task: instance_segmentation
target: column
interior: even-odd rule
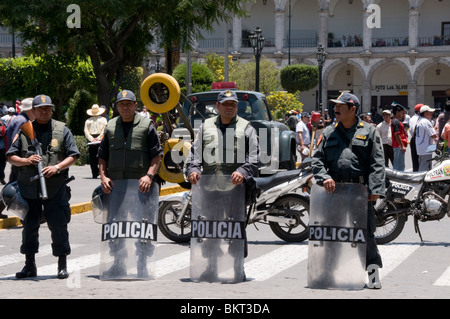
[[[240,52],[242,45],[242,21],[240,17],[234,16],[232,24],[232,33],[233,39],[232,43],[233,53],[237,53]]]
[[[371,83],[369,80],[364,80],[362,86],[362,98],[361,113],[364,112],[370,112],[371,108],[371,92],[372,88]]]
[[[413,115],[414,113],[414,108],[417,103],[417,83],[416,81],[412,81],[408,83],[408,104],[409,110],[408,114]]]

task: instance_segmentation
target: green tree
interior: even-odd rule
[[[265,94],[279,89],[280,83],[280,74],[275,62],[273,62],[263,57],[260,62],[260,91]],[[256,61],[251,61],[253,62],[241,63],[241,62],[237,64],[235,70],[229,75],[230,81],[236,81],[239,89],[244,90],[254,90],[256,81],[255,73],[256,65]]]
[[[76,91],[82,88],[93,93],[96,89],[95,78],[92,67],[89,61],[83,60],[77,57],[72,57],[43,54],[39,56],[30,56],[12,59],[0,59],[0,98],[7,100],[22,99],[26,97],[33,97],[39,94],[44,94],[49,95],[56,106],[55,113],[56,119],[63,119],[69,99],[74,95]]]
[[[281,79],[281,86],[286,90],[291,93],[299,91],[303,92],[311,89],[317,86],[319,74],[318,67],[302,64],[297,64],[295,65],[288,65],[282,68],[280,77]]]
[[[28,52],[52,52],[56,54],[90,56],[97,82],[98,103],[109,106],[116,95],[123,79],[125,67],[135,67],[141,65],[148,52],[147,47],[154,42],[156,33],[158,42],[166,48],[170,55],[174,47],[181,49],[189,48],[202,29],[211,29],[215,21],[230,20],[233,15],[242,15],[245,1],[237,0],[138,0],[123,1],[119,0],[79,0],[75,3],[79,6],[79,18],[76,11],[66,12],[74,0],[2,0],[0,4],[0,23],[7,26],[15,26],[17,32],[21,32],[22,38],[30,43],[27,47]],[[80,22],[80,27],[69,28],[66,21],[72,17],[74,22]],[[170,74],[172,68],[172,58],[167,69]]]
[[[207,53],[204,58],[207,66],[213,73],[214,75],[214,82],[223,82],[224,80],[224,61],[225,59],[223,55],[220,55],[220,56],[215,53]],[[237,63],[234,60],[233,62],[233,58],[230,54],[228,57],[228,68],[229,74],[233,74],[235,72]]]
[[[192,91],[194,93],[207,91],[211,90],[211,84],[214,80],[214,76],[211,70],[204,64],[192,63],[191,65]],[[187,64],[183,63],[184,64],[180,64],[174,69],[173,76],[177,81],[183,94],[186,94],[186,74]]]
[[[303,104],[298,100],[298,96],[299,95],[281,91],[276,92],[271,92],[267,97],[267,101],[272,114],[275,120],[284,119],[286,114],[291,110],[295,110],[301,112],[302,112],[303,108]]]

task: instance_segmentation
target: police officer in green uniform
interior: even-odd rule
[[[369,196],[368,211],[366,267],[373,264],[382,267],[382,261],[379,253],[374,235],[376,225],[373,205],[378,198],[385,195],[385,181],[384,156],[381,139],[374,126],[363,122],[356,114],[360,104],[356,96],[345,91],[336,99],[330,101],[335,103],[334,111],[337,124],[325,128],[322,139],[312,160],[312,166],[315,179],[319,185],[323,185],[326,191],[330,193],[334,192],[336,182],[355,183],[362,183],[368,188]]]
[[[163,155],[163,151],[155,128],[151,120],[136,113],[137,105],[135,94],[129,90],[124,90],[118,93],[116,100],[116,109],[120,115],[110,120],[106,126],[104,136],[100,144],[98,153],[99,163],[99,170],[102,189],[105,194],[110,194],[114,186],[114,180],[131,179],[139,179],[139,184],[138,188],[140,192],[145,193],[149,192],[152,185],[159,188],[162,181],[157,174],[157,171]],[[115,258],[113,265],[109,272],[118,275],[127,272],[123,263],[123,256],[117,255],[122,247],[110,245],[110,249]],[[153,251],[146,251],[145,254],[151,254]]]
[[[194,142],[185,166],[185,173],[188,179],[192,184],[196,184],[203,175],[231,175],[231,184],[238,185],[244,183],[254,176],[258,175],[258,162],[259,148],[256,131],[247,120],[242,118],[237,115],[238,107],[237,109],[238,98],[234,91],[227,90],[220,93],[216,103],[216,107],[219,115],[208,119],[199,127],[198,135]],[[209,251],[208,267],[204,274],[204,278],[211,278],[216,277],[217,269],[216,270],[217,259],[220,254],[220,249],[216,241],[208,241],[203,247],[205,251]],[[230,255],[235,256],[241,252],[229,251]],[[233,129],[228,131],[234,132],[233,136],[226,133],[228,129]],[[245,244],[244,258],[247,255]],[[217,196],[213,192],[210,196]],[[233,141],[228,141],[231,137]]]
[[[194,142],[188,159],[186,162],[185,173],[191,183],[196,184],[200,178],[201,174],[210,175],[216,174],[231,175],[231,182],[236,185],[243,183],[258,174],[258,157],[259,149],[256,131],[247,120],[242,118],[237,115],[237,106],[238,98],[234,91],[227,90],[220,93],[216,105],[219,115],[208,119],[200,126],[198,133],[198,137]],[[245,147],[241,148],[235,143],[226,142],[227,134],[225,134],[227,128],[234,129],[236,141],[245,140]],[[221,158],[226,159],[229,152],[234,152],[233,161],[222,160],[221,162],[217,160]],[[212,150],[221,146],[224,148],[218,150],[222,155],[213,153],[204,149]],[[222,134],[221,145],[219,145],[219,130]],[[245,158],[240,156],[245,153]]]
[[[18,167],[18,174],[17,181],[21,195],[28,202],[29,210],[23,222],[22,244],[20,250],[26,257],[25,267],[19,272],[15,274],[17,278],[35,277],[37,273],[35,261],[35,256],[39,247],[38,234],[42,213],[44,216],[51,232],[53,256],[58,256],[58,278],[63,279],[68,277],[66,257],[71,251],[69,241],[68,224],[71,218],[71,214],[69,202],[69,190],[65,183],[68,175],[68,169],[77,159],[80,155],[75,142],[73,135],[63,122],[57,121],[52,119],[54,105],[49,97],[45,95],[37,95],[33,101],[33,112],[35,116],[33,126],[37,140],[41,143],[42,156],[38,156],[35,152],[35,148],[28,137],[22,131],[13,142],[7,154],[9,163]],[[45,178],[48,196],[46,200],[40,199],[40,187],[39,180],[29,180],[38,174],[37,165],[42,159],[44,167],[42,171]]]

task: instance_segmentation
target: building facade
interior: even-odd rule
[[[369,112],[373,106],[380,108],[390,105],[393,101],[409,107],[412,115],[414,107],[418,102],[441,108],[450,97],[450,0],[259,0],[247,4],[248,17],[235,19],[228,26],[217,25],[214,33],[205,33],[204,38],[196,43],[195,49],[191,56],[194,60],[201,60],[205,53],[212,52],[223,54],[227,51],[236,58],[244,61],[253,59],[253,50],[248,40],[248,35],[257,27],[261,28],[266,43],[262,53],[264,57],[276,61],[279,66],[302,63],[313,65],[317,65],[316,51],[319,44],[323,45],[327,54],[323,70],[321,95],[324,102],[323,108],[327,107],[328,100],[337,96],[341,90],[349,90],[361,99],[362,111]],[[318,110],[318,87],[300,95],[306,111]]]

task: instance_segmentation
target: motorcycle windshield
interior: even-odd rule
[[[201,281],[231,283],[244,281],[245,218],[245,185],[232,185],[230,176],[202,175],[198,183],[192,187],[192,225],[190,271],[191,280],[196,282]]]

